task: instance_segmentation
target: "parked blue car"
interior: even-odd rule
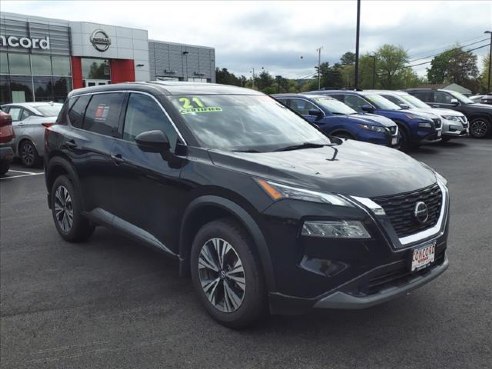
[[[368,142],[393,147],[397,147],[399,143],[398,127],[393,121],[382,116],[365,114],[361,115],[345,104],[335,99],[325,95],[283,94],[277,94],[271,96],[281,103],[302,116],[307,120],[319,127],[322,132],[328,135]]]
[[[441,136],[442,130],[440,118],[435,115],[409,109],[404,110],[399,106],[379,95],[373,92],[341,90],[320,90],[305,93],[309,95],[325,95],[330,96],[344,103],[360,113],[374,113],[388,118],[394,121],[398,126],[400,134],[400,143],[403,148],[407,148],[417,146],[424,143],[441,141]]]

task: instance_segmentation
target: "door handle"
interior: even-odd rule
[[[111,158],[116,165],[121,165],[119,164],[125,163],[125,158],[124,160],[121,154],[111,154]]]
[[[69,141],[65,142],[65,146],[72,149],[77,147],[77,145],[74,140],[67,140]]]

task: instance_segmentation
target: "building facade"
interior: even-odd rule
[[[12,102],[37,101],[63,101],[71,89],[122,82],[143,81],[160,79],[187,80],[210,82],[215,82],[215,52],[214,48],[168,42],[149,40],[147,30],[84,22],[75,22],[9,13],[0,13],[0,104]]]

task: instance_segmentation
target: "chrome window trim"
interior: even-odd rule
[[[183,144],[187,145],[186,141],[170,116],[157,99],[151,94],[147,92],[132,90],[110,90],[112,91],[107,91],[87,92],[70,96],[72,98],[81,96],[86,95],[93,95],[113,93],[136,93],[149,96],[154,100],[169,120],[177,133],[178,137],[182,140]],[[82,128],[77,128],[86,131]],[[78,127],[73,127],[76,128]],[[92,131],[87,131],[90,132]],[[91,132],[94,133],[96,132]]]

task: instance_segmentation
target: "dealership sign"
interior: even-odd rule
[[[105,31],[98,29],[93,32],[90,37],[90,41],[96,50],[103,52],[107,50],[111,44],[111,40]]]
[[[10,36],[0,35],[0,47],[24,48],[29,49],[42,49],[46,50],[50,49],[50,42],[49,37],[44,38],[44,39],[25,37]]]

